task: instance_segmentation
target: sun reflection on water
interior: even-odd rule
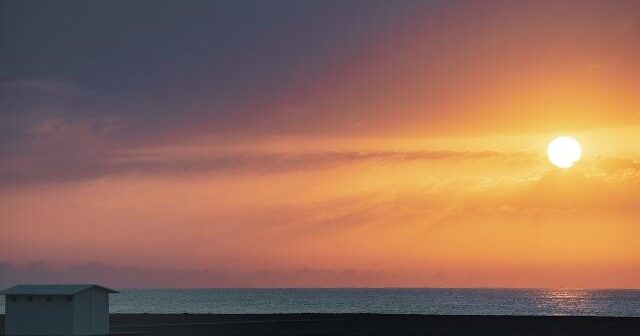
[[[598,308],[594,296],[594,292],[578,289],[550,289],[548,290],[542,290],[539,294],[536,300],[537,305],[552,315],[586,315]]]

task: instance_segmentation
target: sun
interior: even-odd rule
[[[571,168],[582,156],[582,148],[578,141],[572,137],[566,136],[559,136],[552,140],[547,149],[547,154],[550,162],[557,167],[565,169]]]

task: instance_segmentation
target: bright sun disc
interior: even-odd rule
[[[550,162],[557,167],[566,169],[571,167],[582,157],[582,150],[580,145],[576,139],[568,136],[561,136],[556,138],[548,145],[547,152]]]

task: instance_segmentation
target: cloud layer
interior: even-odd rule
[[[135,282],[142,286],[353,286],[422,285],[426,280],[442,286],[529,286],[640,287],[639,213],[640,125],[640,68],[638,62],[640,25],[638,1],[423,1],[419,2],[359,1],[304,2],[284,0],[277,6],[259,2],[103,2],[39,4],[23,1],[3,5],[13,15],[0,21],[3,40],[0,79],[0,234],[1,282],[34,281],[108,280],[119,286]],[[546,144],[555,136],[570,133],[584,145],[584,159],[568,171],[555,170],[544,157]]]

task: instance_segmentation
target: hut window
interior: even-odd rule
[[[27,296],[27,301],[32,302],[33,300],[33,296]]]
[[[73,301],[73,296],[69,295],[67,296],[66,297],[66,301],[69,302]]]
[[[46,296],[45,300],[48,302],[51,302],[52,300],[52,296]]]

